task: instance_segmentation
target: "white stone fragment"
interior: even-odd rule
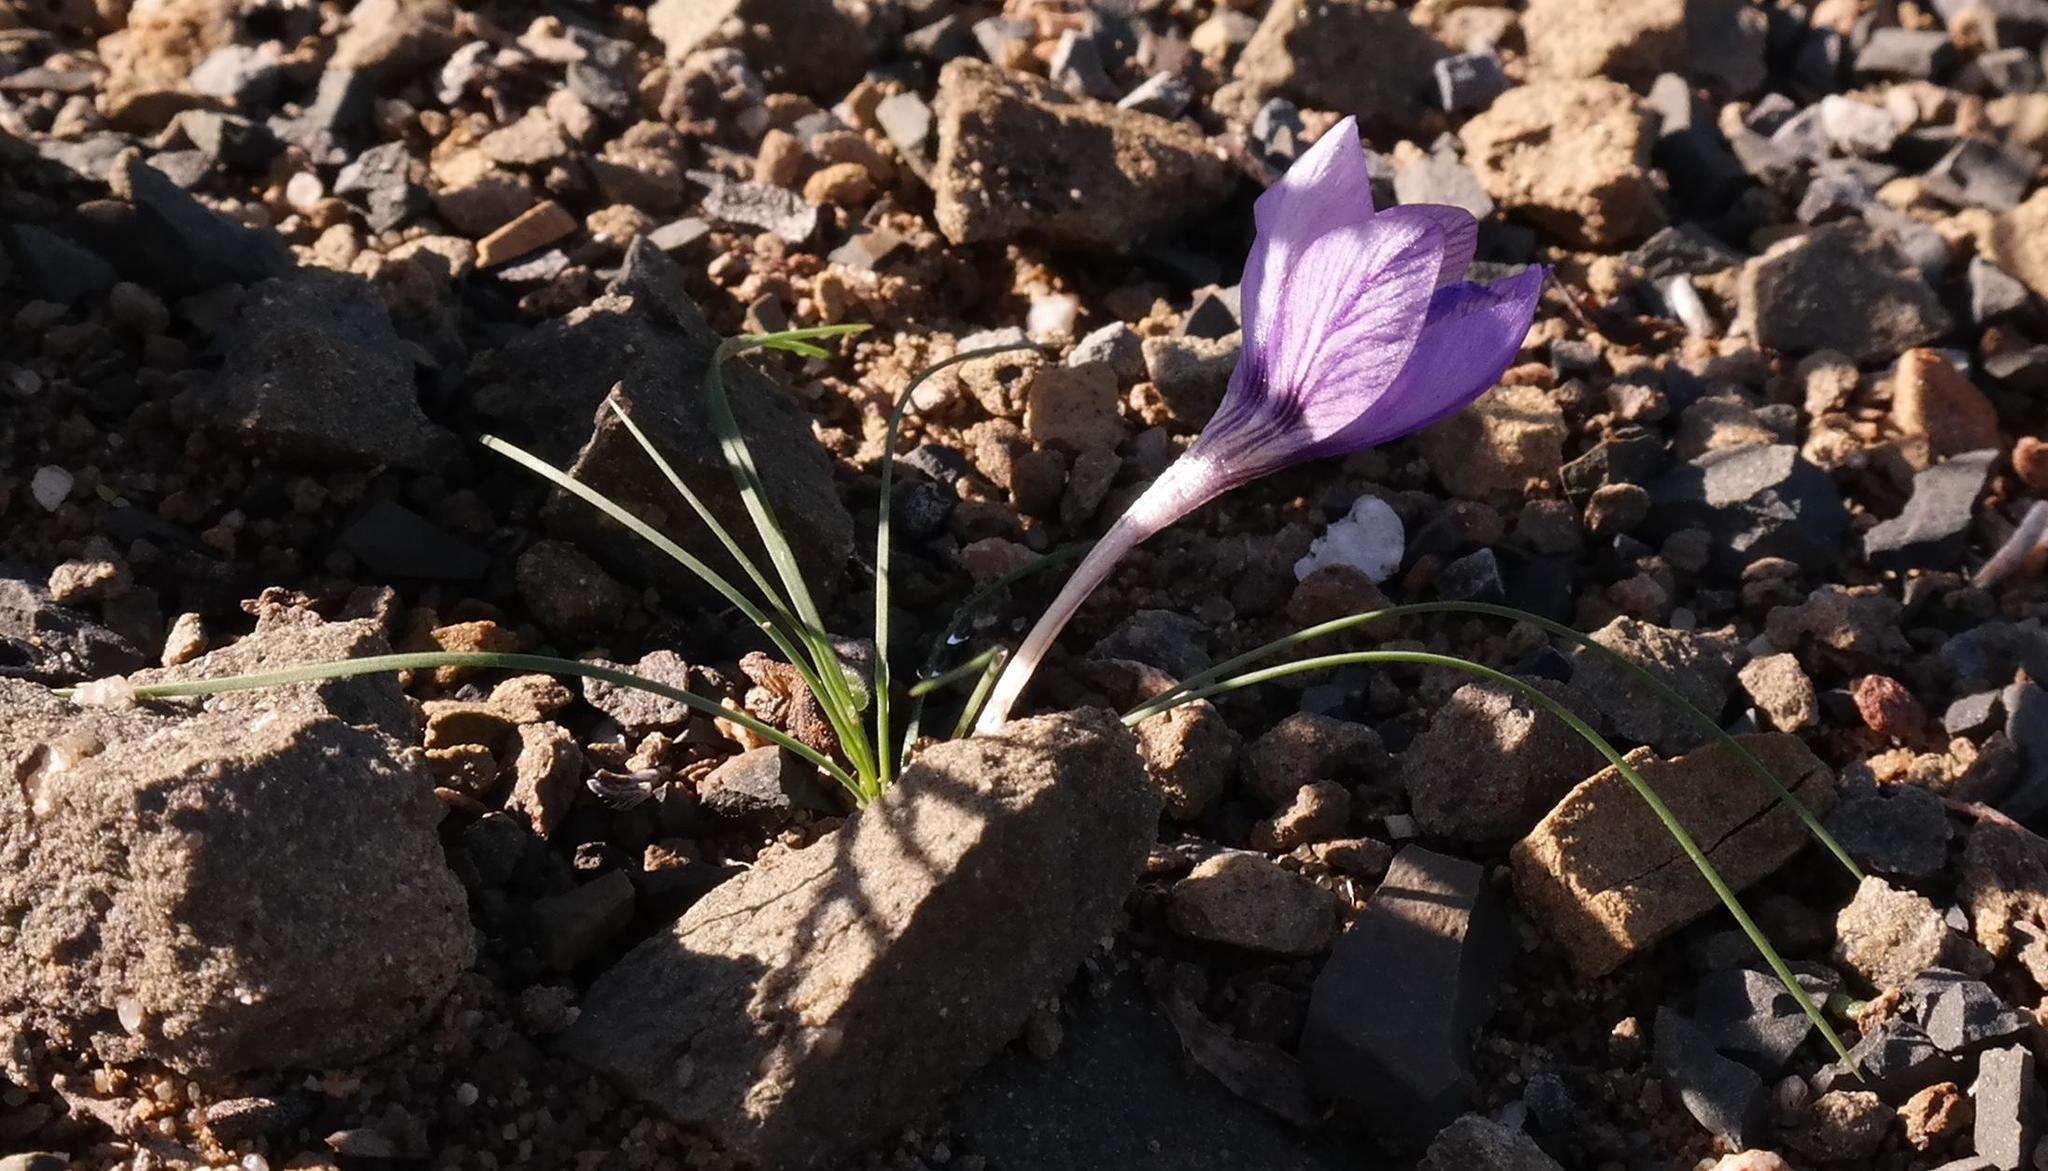
[[[74,476],[64,468],[52,465],[46,465],[37,469],[32,478],[30,488],[34,500],[47,512],[55,512],[69,495],[74,484]]]
[[[1067,293],[1034,298],[1027,313],[1027,331],[1032,338],[1041,339],[1072,336],[1079,311],[1079,299]]]
[[[1323,534],[1312,542],[1308,554],[1295,563],[1294,569],[1297,580],[1304,579],[1319,569],[1332,565],[1350,565],[1375,583],[1383,582],[1399,569],[1405,548],[1405,532],[1400,518],[1384,500],[1372,495],[1362,495],[1355,502],[1346,516],[1332,523]]]

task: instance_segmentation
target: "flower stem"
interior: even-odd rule
[[[1026,637],[995,684],[974,730],[986,734],[1004,723],[1054,641],[1088,597],[1104,582],[1122,559],[1139,544],[1214,496],[1223,486],[1216,482],[1207,459],[1186,453],[1158,476],[1096,543]]]

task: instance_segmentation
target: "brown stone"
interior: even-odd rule
[[[1524,11],[1521,24],[1536,77],[1572,79],[1606,77],[1645,85],[1661,73],[1686,69],[1688,44],[1686,0],[1533,0]]]
[[[482,268],[491,268],[555,243],[576,231],[578,225],[574,216],[553,200],[546,200],[530,208],[477,242],[477,265]]]
[[[1541,82],[1511,89],[1459,130],[1467,162],[1499,206],[1571,242],[1598,249],[1611,249],[1640,241],[1665,223],[1650,158],[1655,120],[1626,86],[1607,79]]]
[[[1015,1038],[1030,1012],[1061,988],[1103,937],[1132,887],[1155,834],[1159,802],[1147,785],[1130,737],[1107,711],[1083,711],[1012,722],[989,736],[947,742],[925,752],[883,796],[807,849],[765,851],[750,870],[714,889],[670,928],[637,947],[593,984],[565,1041],[565,1050],[684,1125],[703,1130],[741,1160],[762,1167],[806,1168],[894,1135]]]
[[[1193,125],[1069,95],[1041,79],[965,58],[950,62],[943,71],[935,105],[939,146],[932,174],[936,220],[942,232],[955,243],[1004,242],[1028,237],[1056,247],[1121,253],[1219,206],[1235,186],[1235,175],[1221,155]]]
[[[1580,976],[1599,976],[1720,905],[1716,896],[1657,818],[1616,769],[1609,767],[1578,785],[1511,853],[1514,888],[1519,905],[1564,949]],[[1810,840],[1802,822],[1736,755],[1717,744],[1665,761],[1643,748],[1630,754],[1630,761],[1700,845],[1728,884],[1739,891],[1778,869]],[[1834,775],[1796,737],[1766,733],[1738,738],[1817,815],[1831,807],[1836,796]]]
[[[1310,106],[1358,116],[1374,128],[1407,129],[1421,113],[1418,95],[1431,91],[1431,67],[1444,48],[1413,23],[1403,8],[1370,0],[1276,0],[1239,57],[1234,76],[1259,93],[1283,92]]]
[[[1908,438],[1924,442],[1929,455],[1941,457],[2001,447],[1997,411],[1988,398],[1965,375],[1955,369],[1938,351],[1914,348],[1901,356],[1892,386],[1892,421]]]
[[[1468,408],[1421,432],[1420,442],[1425,459],[1447,491],[1460,498],[1478,500],[1519,496],[1530,481],[1554,480],[1563,461],[1563,444],[1567,433],[1562,410],[1552,395],[1537,386],[1499,386],[1483,395]]]

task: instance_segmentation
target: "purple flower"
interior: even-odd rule
[[[1243,348],[1221,404],[1196,441],[1153,483],[1095,546],[1025,641],[990,695],[978,728],[984,732],[1002,722],[1059,630],[1130,549],[1214,497],[1236,486],[1299,462],[1355,451],[1407,435],[1460,410],[1495,384],[1520,347],[1533,318],[1546,272],[1537,266],[1491,284],[1462,280],[1476,249],[1477,223],[1463,208],[1411,204],[1374,213],[1369,177],[1354,120],[1347,118],[1322,137],[1255,206],[1256,234],[1242,282]]]

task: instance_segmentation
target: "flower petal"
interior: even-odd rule
[[[1245,285],[1244,349],[1225,402],[1249,396],[1261,402],[1255,412],[1289,420],[1311,441],[1350,424],[1365,406],[1378,398],[1405,365],[1426,318],[1430,292],[1442,263],[1442,234],[1433,223],[1411,218],[1382,225],[1377,219],[1339,228],[1298,245],[1283,278],[1274,284],[1248,278]]]
[[[1410,434],[1459,411],[1495,385],[1518,352],[1530,326],[1548,270],[1534,264],[1519,273],[1489,284],[1462,282],[1442,287],[1432,296],[1427,321],[1409,359],[1381,399],[1359,415],[1355,424],[1333,440],[1318,444],[1318,456],[1358,450]]]
[[[1378,215],[1381,220],[1414,217],[1435,223],[1444,234],[1444,260],[1437,282],[1438,288],[1462,281],[1475,256],[1478,236],[1478,221],[1468,210],[1456,206],[1437,204],[1407,204],[1388,209]]]
[[[1373,215],[1370,176],[1354,118],[1346,117],[1330,129],[1292,164],[1282,178],[1258,198],[1253,209],[1257,234],[1263,239],[1285,225],[1296,238],[1312,238],[1331,228],[1368,219]]]

